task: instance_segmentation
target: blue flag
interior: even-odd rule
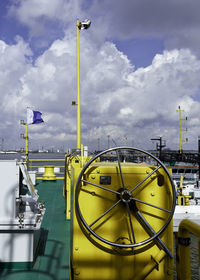
[[[42,114],[42,113],[38,111],[34,111],[29,108],[27,108],[27,124],[36,124],[44,122],[41,116]]]

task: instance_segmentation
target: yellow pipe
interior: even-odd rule
[[[182,126],[181,128],[182,122],[181,123],[182,120],[185,121],[187,120],[187,118],[183,119],[181,119],[181,111],[184,111],[182,110],[181,109],[179,105],[177,112],[178,110],[179,114],[179,139],[180,153],[182,153],[182,144],[186,142],[187,142],[187,138],[183,143],[182,138]],[[187,131],[186,129],[185,132]]]
[[[83,152],[84,154],[83,148],[83,144],[81,144],[81,167],[83,167],[84,156]]]
[[[194,235],[199,238],[200,238],[200,225],[199,225],[195,223],[190,220],[185,219],[183,220],[182,220],[179,226],[179,231],[180,235],[185,234],[186,231],[193,234]]]
[[[77,20],[77,149],[81,149],[81,118],[80,101],[80,63],[79,46],[79,33],[80,23],[78,19]]]
[[[178,234],[178,238],[179,242],[178,241],[177,255],[178,259],[177,268],[177,279],[182,280],[191,280],[191,272],[190,253],[190,248],[189,243],[184,244],[184,243],[188,241],[189,242],[189,234],[191,233],[197,237],[200,238],[200,225],[197,224],[189,220],[185,219],[183,220],[182,220],[179,226]]]
[[[198,241],[198,250],[200,253],[200,238]],[[198,254],[199,259],[198,260],[198,264],[200,268],[200,254]]]

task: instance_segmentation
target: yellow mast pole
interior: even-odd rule
[[[27,123],[23,124],[25,125],[25,150],[26,160],[27,168],[28,168],[29,159],[29,155],[28,152],[29,154],[28,149],[28,124]]]
[[[178,109],[179,113],[179,141],[180,153],[182,153],[182,135],[181,130],[182,132],[181,125],[181,109],[179,105]]]
[[[80,100],[80,63],[79,46],[79,37],[80,23],[78,19],[77,20],[77,149],[81,149],[81,117]]]
[[[22,139],[26,140],[25,141],[25,156],[27,167],[28,169],[29,162],[29,158],[28,143],[28,124],[23,121],[25,120],[21,120],[20,124],[25,126],[25,135],[23,134],[20,135]]]
[[[187,137],[183,143],[182,139],[182,121],[185,121],[183,122],[187,121],[187,117],[183,119],[181,119],[181,111],[183,111],[185,110],[181,110],[180,106],[179,105],[177,112],[179,112],[179,140],[180,154],[182,154],[182,144],[188,142],[188,141]],[[183,132],[187,132],[187,128],[183,131]]]

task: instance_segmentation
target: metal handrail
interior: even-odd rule
[[[32,161],[39,161],[37,162],[44,161],[65,161],[65,159],[29,159],[29,163],[30,161],[34,162]]]
[[[34,166],[32,165],[29,167],[34,168],[41,168],[45,166],[47,165],[39,165],[41,166],[38,165]],[[54,167],[61,167],[59,168],[63,167],[64,169],[64,165],[60,166],[55,165],[57,166]]]
[[[32,172],[33,169],[43,168],[43,167],[47,166],[46,162],[64,162],[65,160],[65,158],[57,159],[50,159],[44,158],[46,159],[29,159],[29,168]],[[56,175],[63,175],[63,176],[56,176],[56,179],[64,179],[64,175],[65,172],[64,171],[62,172],[56,172]],[[36,173],[36,179],[42,179],[41,174],[43,173],[36,170],[35,169]],[[45,164],[41,165],[42,164],[38,165],[32,165],[33,162],[42,162]],[[54,167],[63,168],[63,170],[65,166],[63,165],[57,165]]]
[[[178,237],[177,258],[177,279],[182,280],[191,280],[191,269],[190,250],[190,234],[192,234],[198,238],[198,240],[199,246],[200,244],[200,225],[199,225],[195,223],[190,220],[185,219],[183,220],[182,220],[179,226],[178,233]],[[199,247],[199,256],[200,254],[200,246]],[[199,266],[200,264],[200,259],[199,261]]]

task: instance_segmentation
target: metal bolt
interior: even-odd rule
[[[75,269],[75,273],[74,271],[75,275],[79,275],[80,273],[81,272],[77,269]]]

